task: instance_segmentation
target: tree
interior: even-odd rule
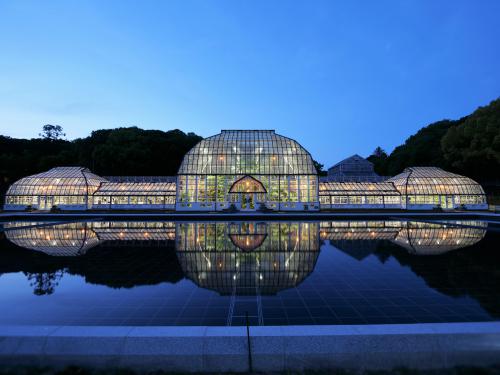
[[[315,160],[313,160],[314,167],[315,167],[317,172],[319,176],[326,176],[327,174],[327,172],[322,168],[324,168],[324,164],[322,164]]]
[[[61,139],[61,138],[66,136],[67,135],[63,132],[63,128],[59,125],[55,125],[47,124],[43,126],[42,131],[39,135],[42,138],[48,140],[56,140]]]
[[[385,175],[387,174],[386,170],[386,166],[388,155],[385,150],[383,150],[379,145],[367,159],[368,160],[373,163],[375,172],[379,174],[380,175]]]
[[[388,156],[388,155],[385,150],[379,146],[373,151],[372,156],[379,158],[387,158]]]
[[[472,114],[460,120],[457,126],[450,128],[441,140],[441,147],[445,158],[454,170],[462,174],[482,180],[496,180],[499,178],[500,162],[500,99],[496,99],[487,106],[479,108]]]

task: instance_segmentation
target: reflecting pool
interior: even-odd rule
[[[0,224],[0,325],[244,325],[247,318],[251,325],[345,324],[490,321],[500,318],[500,227],[480,221],[446,221],[434,222],[382,220],[378,221],[337,221],[169,222],[158,221],[6,222]]]

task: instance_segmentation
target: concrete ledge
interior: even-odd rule
[[[462,365],[490,365],[500,363],[500,322],[487,323],[453,323],[386,325],[250,327],[252,361],[254,371],[273,371],[334,368],[371,369],[390,369],[397,366],[404,366],[412,368],[441,368]],[[68,326],[61,327],[45,326],[0,326],[0,364],[16,365],[63,366],[70,364],[95,367],[128,367],[136,369],[161,369],[169,371],[207,372],[226,371],[248,371],[249,367],[246,327],[100,327]]]

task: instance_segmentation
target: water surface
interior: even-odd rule
[[[102,221],[59,223],[25,221],[4,223],[0,238],[0,324],[48,325],[243,325],[247,314],[252,325],[350,324],[492,321],[500,317],[500,279],[499,228],[480,221],[423,222],[389,220],[385,221],[271,222],[200,222]]]

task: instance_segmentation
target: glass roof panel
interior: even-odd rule
[[[179,174],[216,175],[220,174],[231,175],[242,175],[269,174],[273,175],[296,174],[317,174],[311,156],[300,144],[293,140],[277,134],[272,130],[223,130],[220,134],[204,139],[186,154],[179,170]]]

